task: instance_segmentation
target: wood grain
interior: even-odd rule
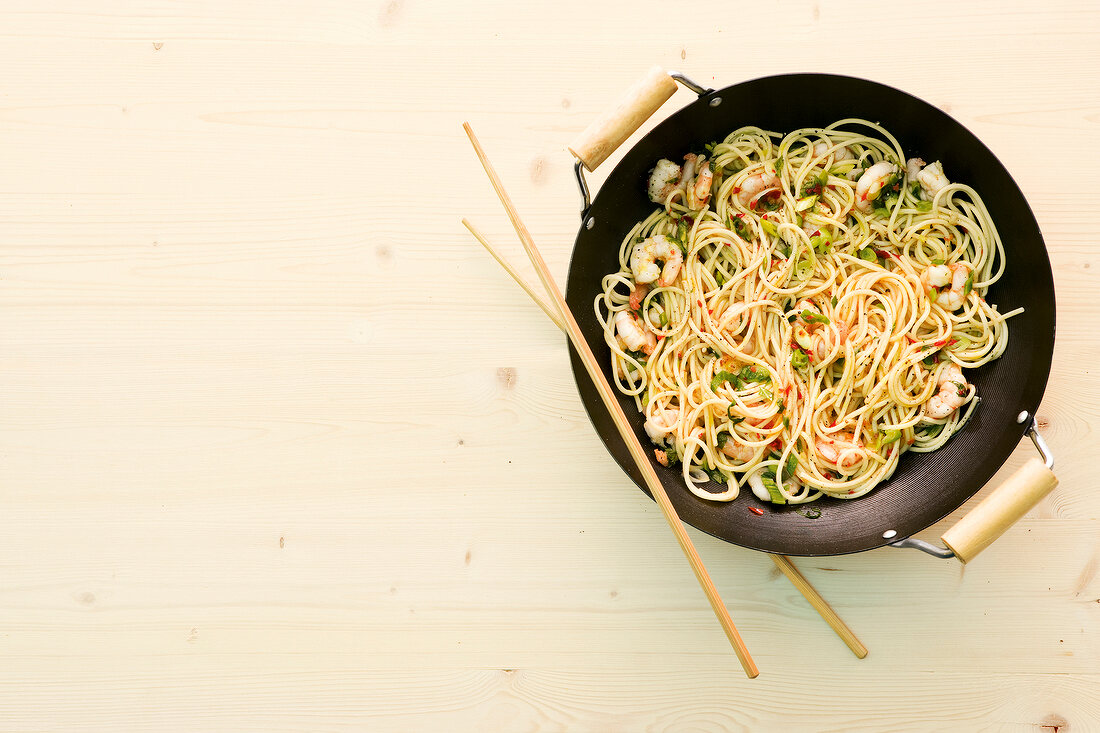
[[[1093,2],[892,5],[805,0],[782,4],[781,21],[769,4],[694,6],[692,24],[668,24],[666,3],[546,4],[309,1],[180,4],[163,0],[12,2],[0,6],[0,139],[0,517],[0,730],[647,731],[1100,731],[1100,504],[1094,468],[1100,418],[1097,202],[1100,12]],[[767,558],[690,532],[762,671],[745,681],[655,508],[606,455],[578,400],[562,336],[479,249],[458,221],[468,215],[494,243],[514,240],[459,126],[467,118],[476,127],[559,283],[580,221],[567,143],[654,63],[715,87],[776,72],[814,70],[872,76],[943,106],[996,152],[1028,196],[1048,244],[1058,292],[1058,334],[1050,383],[1038,416],[1057,459],[1058,489],[966,568],[896,549],[798,563],[873,652],[854,660]],[[692,97],[682,89],[625,146]],[[1035,452],[1023,444],[990,484],[1003,480]],[[967,507],[920,535],[933,542]],[[596,189],[621,152],[588,178]]]

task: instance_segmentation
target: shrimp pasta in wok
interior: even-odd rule
[[[690,492],[712,501],[733,501],[745,483],[761,501],[780,504],[809,502],[823,496],[858,498],[892,475],[902,453],[934,451],[961,429],[980,401],[965,372],[1000,357],[1008,343],[1007,319],[1020,311],[1001,313],[984,296],[1003,271],[1005,251],[980,195],[966,184],[948,181],[943,163],[908,158],[890,132],[867,120],[847,119],[824,128],[800,129],[785,135],[746,126],[679,161],[657,160],[648,180],[648,196],[659,208],[632,228],[620,246],[619,271],[606,275],[594,305],[611,352],[616,387],[641,410],[657,461],[680,472]]]

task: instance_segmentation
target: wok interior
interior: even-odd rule
[[[824,498],[805,506],[778,506],[760,502],[747,489],[733,502],[708,502],[689,493],[678,472],[653,463],[683,521],[727,541],[750,548],[791,555],[842,554],[885,545],[884,531],[894,529],[900,539],[922,530],[957,508],[988,481],[1017,445],[1025,429],[1015,418],[1024,409],[1033,414],[1043,394],[1053,351],[1055,308],[1052,275],[1041,233],[1020,189],[994,155],[970,132],[940,110],[899,90],[864,80],[829,75],[801,74],[762,78],[709,93],[663,122],[626,154],[597,194],[591,209],[592,228],[581,226],[569,270],[566,300],[610,380],[610,355],[592,305],[605,274],[618,270],[618,249],[628,230],[656,208],[644,192],[648,172],[660,157],[676,159],[743,126],[753,125],[784,134],[802,127],[821,127],[849,117],[876,121],[896,137],[907,155],[942,161],[949,180],[971,184],[984,200],[1004,242],[1007,261],[1004,274],[986,295],[1003,312],[1022,306],[1026,312],[1009,320],[1009,346],[1001,358],[967,374],[982,401],[970,422],[941,449],[927,454],[905,453],[893,477],[867,495],[851,501]],[[574,374],[588,414],[612,456],[641,488],[645,484],[575,352],[570,348]],[[643,445],[650,445],[632,399],[619,399]],[[803,516],[811,506],[821,511],[820,518]],[[750,505],[764,509],[763,517],[748,511]]]

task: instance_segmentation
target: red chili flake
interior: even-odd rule
[[[713,310],[708,308],[708,314],[714,315],[713,314]]]
[[[811,236],[819,236],[820,234],[820,230],[815,230]]]
[[[731,192],[735,194],[740,193],[741,189],[740,187],[735,187]],[[739,214],[737,215],[739,218],[743,216],[744,215]]]
[[[660,341],[667,337],[666,336],[665,334],[657,334],[656,338],[658,342],[659,341]]]
[[[738,213],[737,215],[736,213],[736,218],[740,218],[738,219],[744,218],[744,214],[740,213]],[[734,194],[735,193],[739,192],[740,189],[738,189],[734,190]]]
[[[911,445],[915,442],[915,438],[909,438],[907,442],[910,446]]]
[[[956,339],[951,339],[948,343],[949,346],[958,343],[958,340]]]
[[[757,515],[763,515],[764,511],[761,509],[757,507],[749,507],[749,511]]]
[[[699,307],[703,307],[704,303],[700,300],[697,301]]]
[[[937,347],[942,347],[947,343],[947,339],[946,337],[934,343],[933,345]]]
[[[906,339],[911,343],[915,343],[916,342],[909,334],[905,334]]]
[[[682,358],[683,353],[682,351],[678,351],[677,353],[677,357],[680,358]]]
[[[876,249],[872,251],[874,251],[877,256],[884,258],[895,258],[898,256],[893,253],[884,250]]]
[[[687,222],[689,225],[694,223],[694,219],[690,216],[685,216],[684,215],[683,220]]]

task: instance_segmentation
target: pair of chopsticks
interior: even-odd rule
[[[600,394],[649,489],[679,543],[709,602],[748,677],[755,678],[759,672],[673,506],[615,396],[533,240],[469,124],[463,123],[464,128],[489,179],[508,215],[551,301],[545,302],[519,274],[465,218],[461,221],[473,235],[555,324],[568,336]],[[867,649],[787,557],[768,553],[777,566],[859,658],[867,656]]]

